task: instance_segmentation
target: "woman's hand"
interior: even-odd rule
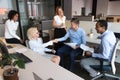
[[[24,42],[21,38],[20,41],[21,43],[25,43]]]
[[[52,53],[55,54],[57,52],[54,50],[52,50]]]

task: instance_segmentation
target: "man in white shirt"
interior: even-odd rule
[[[88,71],[91,77],[93,77],[97,76],[99,72],[95,71],[92,67],[89,66],[94,65],[100,65],[100,61],[94,58],[100,58],[107,59],[109,60],[104,63],[104,65],[106,65],[110,63],[108,61],[110,61],[112,56],[112,54],[116,41],[116,39],[114,33],[112,31],[108,31],[107,29],[107,25],[108,25],[106,21],[104,20],[99,20],[96,24],[96,28],[95,28],[98,34],[99,33],[102,35],[100,36],[101,42],[99,50],[100,49],[99,51],[101,52],[97,53],[92,53],[88,51],[87,50],[85,55],[88,57],[90,58],[88,58],[82,59],[80,63],[80,64],[84,69]]]

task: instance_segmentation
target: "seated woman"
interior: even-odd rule
[[[45,51],[54,53],[57,51],[46,48],[48,45],[53,45],[54,40],[52,41],[46,42],[48,43],[43,43],[42,38],[39,38],[39,33],[37,29],[37,27],[32,27],[28,29],[27,34],[29,40],[29,44],[30,48],[31,49],[36,52],[37,52],[41,55],[44,56],[54,62],[54,63],[59,64],[60,61],[60,57],[52,54],[46,54]]]
[[[8,19],[5,23],[5,39],[7,43],[13,43],[20,44],[24,44],[23,40],[16,34],[19,23],[18,24],[18,19],[19,13],[18,12],[14,10],[10,10],[8,14]]]

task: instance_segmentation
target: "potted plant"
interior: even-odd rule
[[[25,65],[22,59],[14,55],[10,54],[6,55],[2,54],[2,61],[1,59],[0,64],[1,68],[3,68],[7,65],[10,65],[10,68],[6,69],[3,73],[3,76],[4,80],[19,80],[18,77],[18,69],[14,67],[17,65],[18,67],[23,69],[24,67],[25,69]]]

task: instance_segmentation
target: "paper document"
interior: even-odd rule
[[[77,43],[64,43],[64,44],[69,46],[74,49],[76,48]]]
[[[90,47],[83,44],[81,44],[80,47],[82,49],[85,51],[89,51],[93,53],[94,52],[94,48],[90,48]]]

